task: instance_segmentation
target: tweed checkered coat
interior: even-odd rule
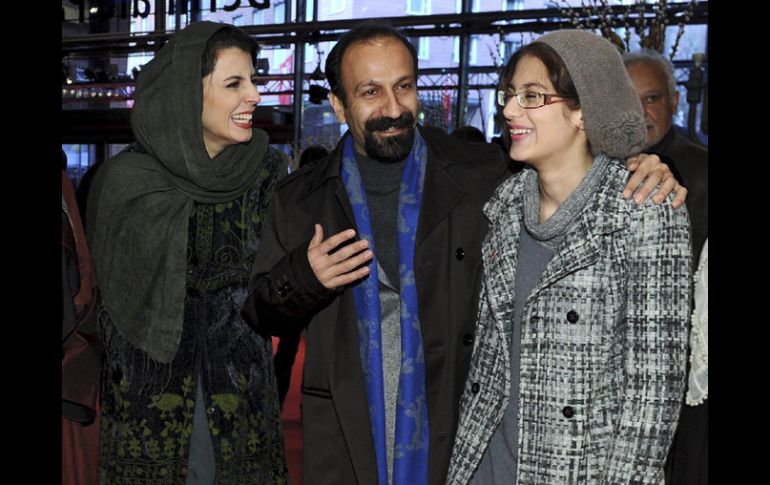
[[[672,209],[669,201],[656,206],[648,200],[638,207],[621,196],[628,174],[621,161],[608,164],[599,188],[572,226],[527,300],[522,314],[517,484],[660,484],[665,459],[677,422],[684,387],[687,326],[690,309],[690,249],[688,216],[684,208]],[[515,272],[522,217],[523,181],[537,174],[529,168],[505,181],[483,209],[491,224],[482,249],[484,270],[472,362],[461,402],[460,417],[447,483],[464,485],[471,479],[507,407],[510,390],[510,360]]]

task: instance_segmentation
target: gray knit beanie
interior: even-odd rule
[[[611,157],[624,158],[637,153],[643,148],[646,138],[646,127],[640,100],[631,83],[619,52],[614,45],[602,37],[591,32],[582,30],[560,30],[539,37],[535,42],[541,42],[553,48],[563,61],[575,85],[580,101],[586,133],[594,156],[603,153]]]

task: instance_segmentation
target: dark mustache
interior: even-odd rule
[[[367,120],[364,127],[369,131],[384,131],[393,128],[411,128],[414,124],[414,116],[409,112],[405,112],[397,118],[383,117]]]

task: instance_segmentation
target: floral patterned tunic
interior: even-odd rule
[[[193,425],[197,380],[201,378],[206,411],[216,459],[218,484],[287,484],[287,472],[276,390],[270,339],[256,334],[240,317],[240,306],[246,296],[248,279],[261,236],[261,224],[276,182],[286,172],[285,157],[271,147],[265,156],[262,172],[252,187],[236,200],[220,204],[196,203],[190,220],[187,252],[188,270],[183,333],[177,354],[171,364],[159,364],[124,340],[115,330],[106,312],[101,311],[99,320],[106,347],[100,465],[100,484],[184,484],[187,474],[190,437]]]

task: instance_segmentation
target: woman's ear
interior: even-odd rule
[[[578,109],[573,111],[569,111],[567,116],[571,124],[579,130],[584,130],[584,123],[583,118],[582,109]]]

